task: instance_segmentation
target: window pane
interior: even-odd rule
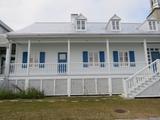
[[[85,21],[82,21],[82,28],[84,31],[85,27]]]
[[[119,29],[119,21],[116,21],[116,27],[118,31]]]
[[[153,23],[153,29],[156,30],[156,24],[154,20]]]
[[[149,23],[149,29],[152,30],[152,24],[150,20]]]
[[[116,29],[115,25],[115,21],[112,21],[112,26],[114,31]]]
[[[77,24],[77,29],[80,29],[80,21],[78,19]]]
[[[89,61],[91,67],[93,64],[93,53],[91,52],[89,52]]]

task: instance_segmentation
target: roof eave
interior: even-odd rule
[[[97,34],[8,34],[7,37],[9,39],[24,38],[84,38],[91,37],[89,38],[96,37],[101,38],[105,37],[103,38],[108,37],[160,37],[160,33],[153,33],[155,34],[151,33],[153,34],[149,33],[119,33],[121,34],[110,33],[106,34],[101,33]]]

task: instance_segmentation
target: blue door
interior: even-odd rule
[[[160,53],[158,52],[151,52],[152,60],[153,63],[156,59],[160,59]]]
[[[158,52],[151,52],[152,59],[152,63],[153,62],[158,59],[160,59],[160,53]],[[157,67],[156,63],[152,65],[153,67],[153,72],[156,73],[157,71]]]
[[[58,73],[66,73],[67,71],[67,52],[59,52],[58,55]]]

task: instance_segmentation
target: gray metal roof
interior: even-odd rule
[[[0,26],[1,26],[8,32],[14,31],[10,28],[10,27],[0,20]]]
[[[37,22],[23,29],[9,33],[9,35],[19,35],[26,34],[24,35],[31,34],[122,34],[134,34],[139,33],[137,34],[143,33],[141,34],[146,33],[155,34],[160,33],[159,29],[158,31],[150,32],[152,31],[143,31],[138,28],[143,24],[141,23],[121,23],[121,30],[119,31],[115,31],[107,30],[106,27],[107,23],[105,22],[87,22],[87,30],[82,32],[76,31],[73,24],[70,22]]]

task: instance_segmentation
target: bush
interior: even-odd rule
[[[43,90],[42,92],[34,88],[30,88],[25,91],[14,92],[11,90],[0,90],[0,99],[13,99],[17,98],[26,99],[37,99],[44,98],[44,94]]]
[[[16,95],[13,91],[9,90],[0,90],[0,99],[15,99],[16,97]]]
[[[25,91],[19,93],[19,97],[23,99],[37,99],[44,98],[44,94],[43,90],[42,92],[34,88],[30,88]]]

